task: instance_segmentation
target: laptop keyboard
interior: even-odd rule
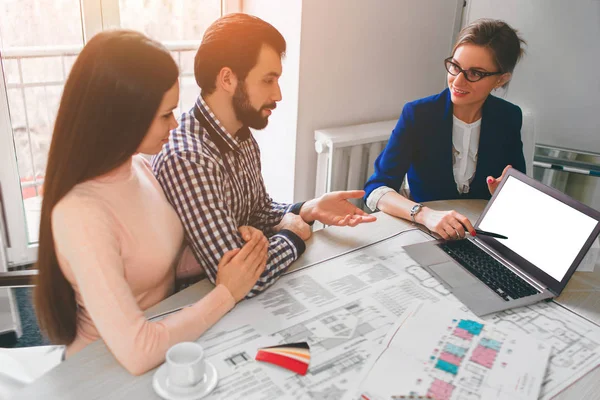
[[[460,240],[456,241],[450,241],[440,244],[439,247],[494,291],[506,301],[513,299],[517,299],[540,293],[537,290],[509,269],[468,240]]]

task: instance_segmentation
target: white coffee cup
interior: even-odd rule
[[[166,358],[168,381],[168,385],[184,388],[194,386],[204,380],[206,367],[204,357],[204,352],[202,346],[194,342],[182,342],[173,346],[167,351]]]

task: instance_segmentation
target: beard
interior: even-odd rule
[[[233,98],[233,109],[238,120],[247,127],[259,130],[264,129],[268,123],[268,116],[263,116],[262,111],[266,109],[276,109],[276,102],[264,105],[260,109],[256,110],[250,103],[249,97],[247,93],[245,82],[237,86]]]

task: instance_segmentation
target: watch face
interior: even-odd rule
[[[411,210],[411,215],[413,215],[420,211],[420,210],[422,207],[422,205],[421,204],[417,204],[413,206]]]

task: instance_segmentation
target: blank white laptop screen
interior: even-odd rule
[[[558,281],[562,280],[571,265],[597,224],[596,220],[511,176],[510,175],[495,200],[479,225],[480,229],[500,234],[508,237],[508,239],[495,239]]]

